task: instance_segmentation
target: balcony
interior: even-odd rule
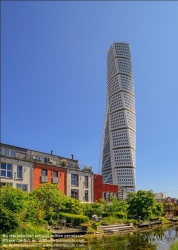
[[[66,163],[68,164],[67,167],[67,168],[77,170],[83,170],[81,171],[92,173],[92,167],[81,164],[79,164],[68,162],[70,163]]]
[[[2,147],[0,149],[0,154],[2,157],[13,158],[20,160],[20,159],[25,160],[23,159],[27,160],[31,160],[29,159],[27,159],[27,153],[22,151],[14,150]]]
[[[80,170],[84,171],[85,172],[90,172],[91,173],[92,171],[92,167],[81,164],[79,164]]]
[[[48,176],[41,176],[41,182],[46,183],[48,182]]]
[[[53,185],[54,184],[58,184],[59,182],[58,177],[53,177],[52,180]]]

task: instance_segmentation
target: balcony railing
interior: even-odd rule
[[[59,182],[58,177],[53,177],[52,180],[53,185],[54,184],[58,184]]]
[[[1,147],[0,150],[0,156],[2,156],[10,158],[15,158],[15,159],[24,161],[41,163],[49,165],[53,165],[65,168],[69,168],[77,170],[83,170],[81,171],[92,173],[92,167],[82,164],[80,164],[70,161],[70,159],[67,159],[65,163],[60,157],[52,155],[38,154],[38,152],[29,151],[27,152],[22,151],[18,150],[12,150],[7,148]]]
[[[84,196],[83,199],[84,202],[88,202],[89,200],[89,196]]]
[[[45,183],[48,182],[48,176],[41,176],[41,182]]]

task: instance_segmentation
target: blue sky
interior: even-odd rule
[[[45,152],[53,150],[53,154],[70,157],[72,152],[79,162],[93,167],[95,173],[97,174],[106,101],[106,64],[107,50],[114,41],[121,41],[130,43],[135,87],[137,138],[137,189],[152,190],[156,192],[166,191],[169,196],[178,197],[178,191],[168,192],[172,190],[178,190],[178,114],[177,109],[178,103],[178,82],[177,78],[178,66],[178,34],[177,30],[178,18],[178,2],[127,2],[67,2],[48,1],[24,2],[3,2],[1,4],[1,79],[2,103],[1,114],[2,118],[1,133],[1,140],[5,143]]]

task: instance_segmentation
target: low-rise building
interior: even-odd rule
[[[161,193],[156,193],[156,194],[155,198],[157,202],[163,202],[166,198],[167,197],[165,193],[159,192]]]
[[[78,160],[68,158],[60,157],[62,156],[53,155],[51,150],[51,154],[41,152],[32,150],[28,150],[28,152],[31,156],[33,160],[32,177],[33,175],[33,189],[37,188],[40,184],[49,183],[56,184],[58,185],[58,189],[62,191],[65,194],[67,194],[67,180],[66,178],[67,166],[74,165],[78,165]]]
[[[116,198],[118,197],[118,185],[112,184],[103,183],[103,176],[98,174],[94,174],[94,201],[96,201],[102,198],[106,201],[109,202],[110,202],[110,197],[112,196]]]
[[[20,188],[25,191],[29,192],[36,188],[41,184],[47,183],[58,184],[58,189],[68,196],[79,200],[82,202],[93,202],[93,176],[92,167],[85,166],[78,163],[78,160],[73,159],[73,154],[71,159],[69,158],[59,156],[52,154],[42,152],[18,147],[6,144],[0,144],[1,163],[0,164],[0,186],[7,185],[7,184],[11,185],[15,188]]]

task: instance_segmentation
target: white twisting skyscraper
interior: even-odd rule
[[[104,182],[109,183],[117,184],[127,190],[127,192],[136,192],[136,174],[135,170],[136,166],[136,123],[135,106],[134,87],[129,43],[117,42],[113,43],[108,52],[107,61],[107,100],[105,120],[103,134],[101,149],[101,160],[100,173],[102,173]]]

